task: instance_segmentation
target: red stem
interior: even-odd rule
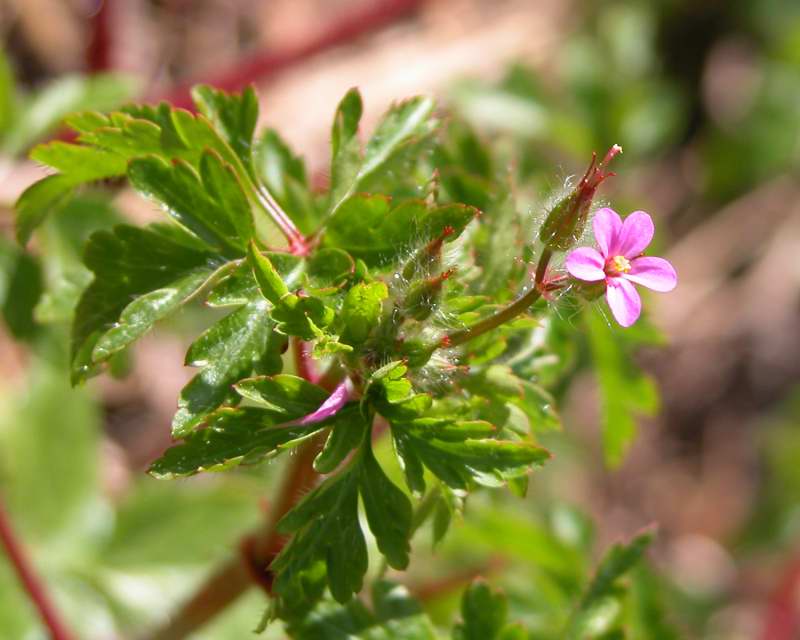
[[[275,526],[282,516],[286,514],[313,485],[317,477],[312,464],[321,446],[322,441],[312,440],[301,447],[297,455],[292,458],[285,480],[275,504],[271,511],[271,518],[266,522],[261,530],[242,540],[240,544],[240,553],[216,569],[172,617],[165,626],[144,637],[148,640],[181,640],[189,636],[222,612],[252,586],[258,584],[270,594],[273,576],[267,568],[284,544],[284,538],[278,534]]]
[[[237,63],[235,67],[223,71],[206,81],[213,86],[228,91],[240,90],[253,81],[270,77],[303,60],[332,47],[344,44],[361,35],[372,32],[413,12],[421,6],[424,0],[379,0],[351,12],[335,23],[324,32],[294,46],[276,52],[261,51]],[[195,81],[180,84],[164,94],[150,96],[151,100],[165,100],[177,107],[193,109],[190,92]]]
[[[20,542],[17,538],[3,504],[0,500],[0,539],[10,562],[23,588],[36,608],[52,640],[72,640],[74,636],[69,632],[55,608],[43,584],[35,572]]]
[[[111,31],[112,13],[111,4],[113,0],[100,0],[100,5],[96,12],[91,19],[91,39],[86,52],[87,71],[94,73],[108,71],[111,67],[112,35]]]

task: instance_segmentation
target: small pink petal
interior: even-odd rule
[[[617,243],[617,239],[623,227],[622,221],[619,215],[611,209],[606,207],[598,210],[595,215],[593,221],[593,230],[601,254],[606,258],[610,255],[609,250],[613,248]]]
[[[618,277],[607,278],[606,299],[614,317],[622,327],[629,327],[637,321],[641,311],[641,299],[633,284],[625,279]]]
[[[677,275],[673,266],[666,259],[655,257],[646,257],[642,256],[631,261],[631,270],[621,276],[630,281],[636,283],[658,292],[667,292],[673,290],[677,284]]]
[[[346,404],[349,396],[348,380],[347,379],[336,387],[329,397],[322,403],[318,409],[292,424],[303,425],[314,424],[334,415]]]
[[[567,257],[565,263],[566,268],[571,275],[581,280],[588,281],[599,281],[605,279],[604,266],[604,257],[595,249],[588,247],[582,247],[572,251]]]
[[[646,213],[642,211],[635,211],[626,218],[623,223],[622,229],[617,239],[617,243],[612,249],[613,255],[621,255],[629,259],[634,258],[642,253],[646,247],[650,244],[654,234],[654,225],[651,217]]]

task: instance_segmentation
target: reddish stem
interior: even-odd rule
[[[374,31],[406,15],[410,14],[421,6],[424,0],[378,0],[351,12],[335,23],[324,32],[294,46],[275,52],[261,51],[237,63],[233,68],[226,70],[207,80],[209,84],[227,91],[237,91],[256,80],[270,77],[303,60],[332,47],[344,44],[357,37]],[[157,100],[163,99],[177,107],[193,109],[190,92],[196,81],[181,84],[166,93],[150,97]]]
[[[20,542],[17,538],[3,504],[0,501],[0,539],[10,562],[23,588],[36,608],[44,625],[47,629],[52,640],[72,640],[73,636],[68,630],[54,606],[43,584],[35,572]]]
[[[300,447],[298,454],[291,459],[285,480],[269,519],[261,530],[243,539],[240,545],[241,553],[228,561],[211,574],[199,588],[172,617],[164,627],[145,637],[149,640],[182,640],[199,629],[223,611],[254,584],[260,584],[269,594],[272,583],[272,576],[268,566],[283,547],[284,539],[277,533],[276,524],[299,500],[313,485],[317,477],[311,465],[321,446],[321,440],[314,440]]]
[[[308,353],[309,344],[295,337],[293,341],[295,364],[298,376],[316,384],[319,380],[318,372],[314,368]]]
[[[95,73],[109,70],[111,66],[112,33],[111,35],[112,11],[111,4],[113,0],[100,0],[100,5],[91,19],[91,39],[87,48],[86,57],[88,71]]]

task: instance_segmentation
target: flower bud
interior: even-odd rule
[[[403,278],[408,281],[419,275],[426,274],[437,267],[441,259],[442,246],[447,237],[455,233],[455,229],[449,225],[444,227],[441,234],[437,237],[432,239],[412,256],[405,265],[402,272]]]
[[[436,276],[421,280],[412,284],[403,303],[404,311],[406,315],[419,321],[423,321],[429,317],[439,299],[444,281],[448,279],[455,270],[448,270]]]
[[[596,190],[603,180],[616,174],[606,171],[607,165],[613,157],[622,151],[620,145],[613,145],[600,163],[596,163],[596,154],[592,155],[592,160],[586,172],[578,184],[572,191],[562,198],[551,208],[539,233],[539,240],[551,251],[565,251],[571,248],[580,237],[586,224]]]

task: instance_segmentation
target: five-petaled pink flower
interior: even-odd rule
[[[654,227],[651,217],[643,211],[634,211],[623,222],[618,214],[609,208],[601,208],[596,214],[593,221],[593,228],[598,248],[582,247],[574,250],[566,257],[566,269],[575,278],[591,282],[604,281],[606,286],[606,299],[615,318],[622,327],[630,327],[638,318],[641,311],[641,299],[633,284],[638,284],[659,292],[669,292],[677,285],[677,275],[672,265],[663,258],[642,256],[643,251],[653,239]]]

